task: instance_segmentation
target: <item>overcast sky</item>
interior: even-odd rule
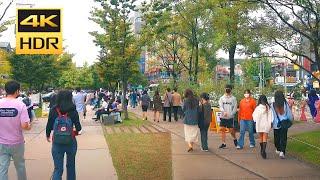
[[[82,66],[86,60],[91,65],[95,60],[99,50],[93,43],[93,37],[87,33],[98,29],[98,26],[93,22],[87,19],[89,18],[91,9],[94,4],[93,0],[16,0],[14,5],[10,7],[9,11],[6,15],[5,19],[15,16],[16,7],[30,7],[27,5],[19,5],[22,4],[34,4],[33,8],[62,8],[63,25],[63,36],[64,40],[63,44],[66,49],[69,53],[73,53],[75,56],[73,60],[76,62],[77,66]],[[0,37],[0,41],[9,41],[14,48],[15,46],[14,24],[7,31],[2,34],[2,37]],[[5,0],[1,0],[6,4],[7,3]]]
[[[15,0],[15,2],[10,8],[8,12],[5,17],[5,19],[11,18],[15,18],[16,8],[19,7],[29,7],[29,5],[20,5],[23,4],[33,4],[33,8],[62,8],[63,25],[63,36],[64,40],[63,44],[67,51],[75,55],[73,61],[76,62],[77,66],[82,66],[86,62],[93,64],[97,57],[99,49],[93,42],[93,37],[88,34],[88,32],[94,31],[99,29],[98,25],[88,19],[90,16],[90,12],[95,4],[93,0]],[[2,37],[0,37],[0,41],[10,42],[12,47],[15,47],[15,42],[14,25],[12,25],[6,32],[2,33]],[[222,51],[218,51],[218,57],[228,58],[228,55]],[[9,2],[6,0],[0,0],[6,4]],[[1,13],[3,9],[0,9]],[[141,2],[142,0],[138,1]]]

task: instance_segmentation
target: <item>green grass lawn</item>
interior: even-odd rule
[[[164,180],[162,179],[171,180],[172,178],[172,171],[171,148],[171,138],[170,134],[166,133],[145,134],[135,133],[125,133],[121,134],[111,134],[106,135],[106,139],[109,146],[114,165],[116,169],[119,180],[142,180],[146,179],[155,180]]]
[[[307,145],[301,142],[290,139],[288,139],[288,143],[287,148],[289,153],[302,160],[311,163],[315,165],[320,166],[320,150],[316,148]],[[294,138],[312,145],[318,147],[320,147],[320,138],[319,140],[320,135],[320,131],[312,131],[314,132],[309,132],[296,135],[292,136]]]

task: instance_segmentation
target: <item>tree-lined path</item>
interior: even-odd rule
[[[179,122],[166,122],[154,123],[159,127],[171,132],[172,140],[172,157],[173,179],[181,180],[190,179],[313,179],[315,180],[320,178],[320,173],[319,169],[296,159],[288,155],[285,160],[279,158],[279,156],[275,154],[275,149],[271,140],[268,141],[267,160],[263,160],[260,156],[258,144],[255,148],[250,149],[247,141],[243,150],[237,150],[234,146],[231,138],[227,138],[227,149],[217,149],[221,142],[220,134],[210,132],[208,138],[209,152],[202,152],[198,146],[195,147],[195,151],[192,153],[187,153],[187,145],[184,139],[184,134],[183,125],[180,120]],[[141,116],[141,111],[139,107],[135,109],[129,109],[134,113]],[[148,119],[153,122],[152,112],[149,112]],[[320,125],[316,124],[312,126],[317,126],[320,130]],[[302,126],[299,123],[298,126]]]

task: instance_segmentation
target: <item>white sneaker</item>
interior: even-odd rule
[[[280,154],[280,151],[276,150],[276,154]]]
[[[238,150],[242,149],[239,145],[236,147]]]
[[[201,147],[201,151],[206,152],[210,151],[207,149],[202,149]]]
[[[254,148],[255,146],[250,144],[250,148]]]
[[[281,159],[285,159],[285,156],[283,152],[280,152],[279,156]]]

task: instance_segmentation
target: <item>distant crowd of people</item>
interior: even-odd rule
[[[227,147],[226,140],[226,133],[228,129],[233,139],[233,142],[236,148],[240,150],[244,148],[244,142],[245,132],[249,131],[249,147],[253,149],[256,145],[254,134],[255,132],[259,134],[260,153],[263,159],[267,158],[266,152],[268,136],[272,128],[274,131],[274,143],[276,148],[276,152],[280,158],[285,158],[287,142],[287,133],[292,124],[293,119],[293,115],[288,103],[282,91],[276,91],[274,97],[274,103],[269,104],[266,96],[261,94],[257,102],[252,96],[250,90],[246,90],[244,93],[244,98],[240,100],[239,107],[237,103],[237,99],[232,95],[232,86],[228,84],[225,88],[225,93],[219,100],[219,107],[221,112],[220,121],[220,127],[222,144],[218,147],[222,149]],[[188,152],[193,151],[193,145],[198,139],[198,127],[200,128],[201,140],[201,149],[208,152],[207,133],[211,120],[211,106],[209,100],[209,95],[206,93],[202,93],[199,98],[195,96],[192,90],[188,89],[185,91],[183,107],[184,116],[183,120],[185,133],[185,139],[188,143]],[[238,121],[240,126],[240,134],[238,139],[236,136],[235,121]],[[236,120],[236,113],[238,113],[238,117]]]
[[[249,131],[249,147],[253,149],[256,145],[254,133],[259,133],[260,154],[264,159],[268,158],[266,152],[268,136],[272,128],[274,131],[274,140],[276,151],[280,158],[285,158],[288,128],[292,125],[293,116],[289,102],[282,91],[276,91],[274,97],[274,102],[269,104],[266,95],[260,95],[258,102],[252,97],[250,89],[244,92],[244,98],[240,100],[239,106],[237,100],[232,94],[232,86],[228,84],[225,88],[225,94],[219,99],[219,107],[221,112],[220,123],[221,138],[222,144],[218,147],[222,149],[227,147],[226,140],[226,132],[229,131],[233,139],[233,143],[237,149],[242,150],[244,146],[245,131]],[[212,111],[208,93],[201,93],[199,98],[191,89],[186,89],[182,99],[176,88],[172,91],[168,88],[162,97],[157,89],[151,101],[147,91],[143,91],[140,101],[143,114],[143,119],[147,120],[147,112],[149,108],[153,109],[154,117],[154,122],[160,122],[160,111],[163,111],[163,121],[167,120],[171,122],[171,115],[173,111],[175,121],[178,121],[179,110],[181,113],[184,125],[185,139],[188,144],[187,152],[193,152],[194,143],[198,141],[198,133],[200,128],[201,149],[208,152],[208,131],[212,118]],[[238,139],[236,135],[236,124],[240,125],[240,134]],[[135,102],[133,97],[132,107],[136,106]],[[238,118],[235,117],[238,112]]]
[[[121,119],[122,105],[127,106],[129,105],[134,108],[140,105],[143,113],[143,119],[147,120],[149,108],[153,110],[153,121],[160,124],[160,112],[163,111],[163,121],[172,122],[172,111],[174,121],[178,121],[182,119],[184,126],[185,140],[188,144],[187,152],[193,152],[194,144],[198,141],[200,130],[201,148],[204,151],[209,151],[208,140],[208,132],[212,118],[212,111],[208,92],[201,93],[199,97],[190,89],[185,90],[183,97],[179,94],[176,88],[173,89],[167,88],[165,93],[161,97],[158,89],[151,98],[146,90],[141,93],[133,90],[128,93],[125,98],[120,91],[114,94],[108,91],[92,91],[84,92],[78,87],[74,92],[67,90],[56,91],[51,95],[50,104],[50,108],[46,130],[46,137],[48,142],[52,142],[52,147],[51,151],[54,164],[54,169],[52,179],[57,180],[62,179],[64,155],[66,154],[67,164],[67,179],[72,180],[76,179],[75,165],[75,159],[77,151],[77,143],[76,136],[82,134],[82,128],[81,123],[86,117],[87,109],[87,105],[91,105],[92,109],[96,110],[94,120],[99,120],[103,114],[112,115],[117,116],[116,121],[122,123]],[[290,105],[282,91],[276,91],[274,95],[274,102],[269,104],[266,96],[261,94],[257,102],[252,96],[250,90],[245,90],[243,99],[241,99],[239,105],[237,100],[232,94],[232,86],[228,84],[225,88],[225,93],[219,100],[219,106],[221,113],[220,120],[221,142],[220,149],[227,148],[226,137],[227,129],[230,133],[235,147],[240,150],[244,148],[245,131],[249,131],[249,147],[253,149],[256,145],[254,134],[255,132],[259,134],[260,153],[263,159],[267,158],[266,150],[269,133],[273,128],[274,134],[274,143],[276,148],[276,152],[280,158],[285,158],[287,141],[287,133],[292,124],[293,116]],[[24,139],[22,131],[31,129],[31,121],[35,116],[31,109],[32,103],[28,95],[19,99],[20,93],[20,84],[15,81],[10,81],[5,84],[6,97],[0,99],[0,179],[4,180],[8,179],[8,170],[11,158],[13,159],[19,180],[26,180],[26,173],[24,155]],[[235,121],[239,121],[240,129],[240,134],[237,139],[235,125]],[[314,101],[311,93],[308,98],[309,102]],[[238,112],[238,119],[235,118]]]

